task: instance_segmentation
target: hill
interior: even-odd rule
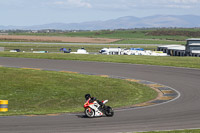
[[[13,29],[30,30],[52,29],[65,30],[93,30],[112,29],[122,29],[141,28],[150,28],[155,27],[153,28],[164,27],[180,27],[189,28],[200,27],[200,16],[190,15],[154,15],[156,16],[152,16],[140,18],[132,16],[128,16],[122,17],[116,19],[112,19],[105,21],[95,21],[79,23],[53,23],[41,25],[27,26],[0,26],[0,29],[3,30]]]

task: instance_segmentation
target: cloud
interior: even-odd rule
[[[57,5],[68,7],[70,8],[77,7],[91,8],[92,6],[90,3],[84,0],[68,0],[62,1],[64,0],[60,1],[55,1],[54,4]]]
[[[54,4],[57,5],[62,5],[66,3],[62,1],[61,1],[55,1]]]
[[[120,10],[118,11],[127,10],[132,10],[136,9],[139,10],[150,9],[154,10],[159,9],[159,10],[164,9],[182,9],[197,8],[197,6],[200,6],[200,0],[90,0],[91,5],[92,3],[93,8],[101,10]],[[75,1],[77,0],[73,0]]]
[[[200,1],[198,0],[169,0],[169,2],[172,2],[182,4],[180,3],[185,4],[189,4],[192,3],[190,4],[195,3],[199,3]]]
[[[176,8],[179,9],[177,8],[181,9],[179,8],[186,9],[190,9],[195,8],[199,6],[200,6],[200,0],[168,0],[168,4],[166,4],[166,7],[171,8]]]
[[[129,3],[129,7],[133,4],[136,5],[136,3],[138,7],[144,9],[144,8],[151,9],[156,9],[167,8],[182,9],[180,8],[184,9],[195,8],[199,6],[200,6],[200,0],[151,0],[151,2],[148,0],[141,0],[137,2],[134,0],[132,0],[132,4],[131,3],[130,1]]]
[[[181,8],[188,9],[192,8],[192,6],[186,5],[167,5],[164,7],[171,8]]]

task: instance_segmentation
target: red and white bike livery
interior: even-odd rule
[[[85,104],[84,105],[85,111],[85,115],[90,118],[95,117],[103,116],[104,114],[109,117],[112,117],[114,114],[114,112],[111,107],[105,105],[106,102],[107,104],[108,100],[102,101],[103,105],[101,108],[99,104],[97,101],[95,101],[92,103],[88,102],[91,100],[87,100]]]

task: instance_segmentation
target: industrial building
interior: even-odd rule
[[[190,38],[192,39],[187,39],[186,49],[185,53],[186,51],[185,55],[186,53],[186,56],[196,56],[200,57],[200,38]]]
[[[187,41],[187,42],[186,46],[180,45],[167,45],[159,46],[157,49],[157,51],[164,51],[162,52],[166,53],[171,56],[193,56],[200,57],[200,38],[192,38],[190,39],[185,40]]]
[[[174,55],[175,52],[173,51],[179,50],[181,48],[182,50],[182,45],[161,45],[163,46],[159,46],[157,49],[157,51],[163,51],[163,53],[167,53],[169,55]],[[183,47],[184,47],[184,46],[183,45]]]
[[[185,46],[180,45],[178,46],[174,46],[168,47],[167,52],[166,53],[171,56],[184,56],[185,54],[185,48],[186,50]]]

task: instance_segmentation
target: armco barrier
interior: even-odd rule
[[[0,112],[7,112],[8,110],[8,100],[0,100]]]

